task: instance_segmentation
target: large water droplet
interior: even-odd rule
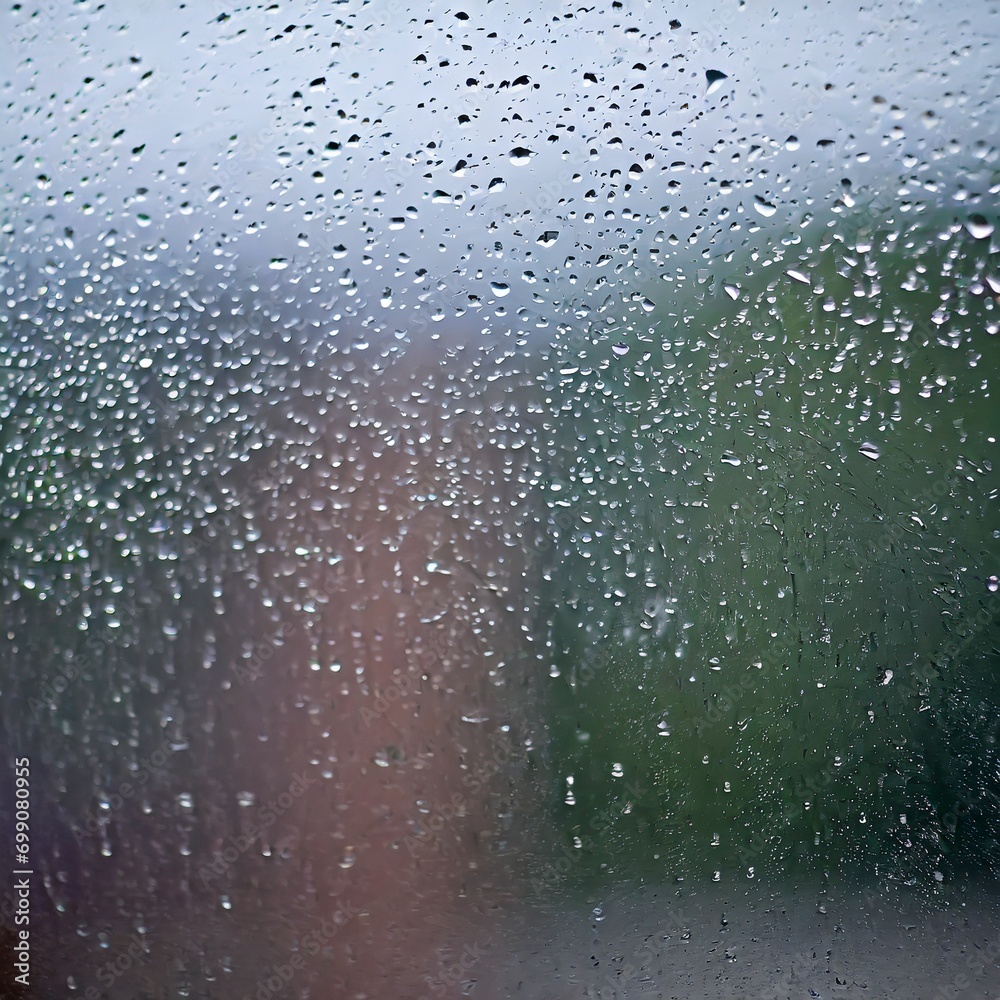
[[[768,218],[772,216],[776,213],[777,209],[775,205],[767,201],[760,196],[755,196],[754,205],[755,210],[763,217]]]
[[[706,95],[710,95],[722,87],[724,81],[728,78],[727,74],[715,69],[708,69],[706,73],[707,86]]]
[[[976,239],[987,239],[994,233],[994,224],[978,213],[968,219],[965,224],[967,231]]]

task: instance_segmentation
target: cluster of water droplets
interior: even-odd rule
[[[96,930],[92,898],[199,896],[199,874],[268,789],[284,790],[292,745],[332,788],[350,762],[334,721],[344,703],[375,707],[379,694],[361,662],[379,657],[383,638],[329,625],[362,614],[371,559],[389,567],[380,588],[421,594],[413,648],[435,690],[463,690],[460,732],[492,722],[480,703],[492,689],[541,691],[537,704],[508,709],[524,748],[542,744],[548,807],[585,869],[708,873],[722,881],[840,860],[853,849],[881,850],[890,878],[929,881],[953,846],[940,814],[949,788],[980,804],[995,782],[976,737],[996,702],[982,669],[994,637],[997,539],[987,524],[996,496],[992,385],[997,360],[997,150],[986,134],[996,79],[968,70],[989,50],[970,22],[955,28],[957,42],[922,54],[923,76],[905,87],[895,66],[870,66],[842,28],[820,46],[804,22],[787,23],[747,6],[666,16],[649,2],[538,10],[511,3],[413,9],[394,3],[309,11],[189,6],[122,19],[89,3],[57,20],[49,6],[14,5],[3,82],[15,128],[4,142],[0,320],[0,541],[7,614],[3,720],[11,742],[34,746],[56,818],[42,838],[47,896],[89,944]],[[336,880],[307,866],[310,824],[297,818],[268,827],[253,853],[288,863],[275,878],[308,906]],[[892,38],[908,60],[927,38],[909,14],[865,27],[866,45]],[[223,911],[264,905],[231,869],[209,882]],[[170,889],[121,845],[145,839],[181,867]],[[434,554],[414,571],[407,554],[426,532]],[[386,772],[401,761],[395,742],[369,761]],[[500,623],[517,618],[521,645],[504,649]],[[338,868],[354,867],[357,845],[337,842]],[[473,661],[487,667],[466,689],[453,680]],[[214,759],[239,760],[229,781],[212,772]],[[587,834],[594,815],[608,821],[602,843]],[[774,39],[793,56],[771,68]],[[204,965],[223,975],[223,949]],[[293,648],[286,671],[267,666]]]

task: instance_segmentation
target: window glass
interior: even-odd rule
[[[0,559],[4,865],[2,986],[10,996],[426,997],[817,996],[848,989],[931,997],[1000,990],[998,921],[1000,549],[996,502],[998,316],[995,4],[710,4],[429,3],[117,4],[45,0],[8,5],[0,50],[5,108],[0,165]]]

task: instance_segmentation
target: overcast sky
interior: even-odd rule
[[[157,269],[232,267],[267,282],[307,278],[319,302],[343,301],[348,313],[385,319],[419,293],[436,309],[472,294],[487,309],[579,299],[600,297],[615,264],[630,260],[645,276],[659,268],[689,270],[762,231],[792,232],[810,215],[826,218],[846,177],[853,189],[898,190],[900,177],[913,175],[912,197],[966,211],[963,190],[982,197],[996,163],[991,137],[996,4],[979,2],[954,6],[913,0],[888,4],[723,2],[666,8],[660,3],[431,2],[299,3],[233,7],[219,2],[75,3],[53,1],[7,13],[0,60],[6,109],[2,142],[3,254],[16,267],[48,260],[72,269],[105,261],[139,278]]]

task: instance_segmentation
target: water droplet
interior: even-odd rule
[[[716,69],[708,69],[706,73],[707,86],[706,95],[710,95],[720,89],[724,80],[728,79],[728,75]]]
[[[967,230],[974,239],[986,239],[990,237],[994,231],[994,224],[979,214],[974,214],[966,221],[965,225]]]
[[[768,218],[772,216],[776,213],[777,209],[775,205],[767,201],[760,196],[755,196],[754,205],[755,210],[763,217]]]

